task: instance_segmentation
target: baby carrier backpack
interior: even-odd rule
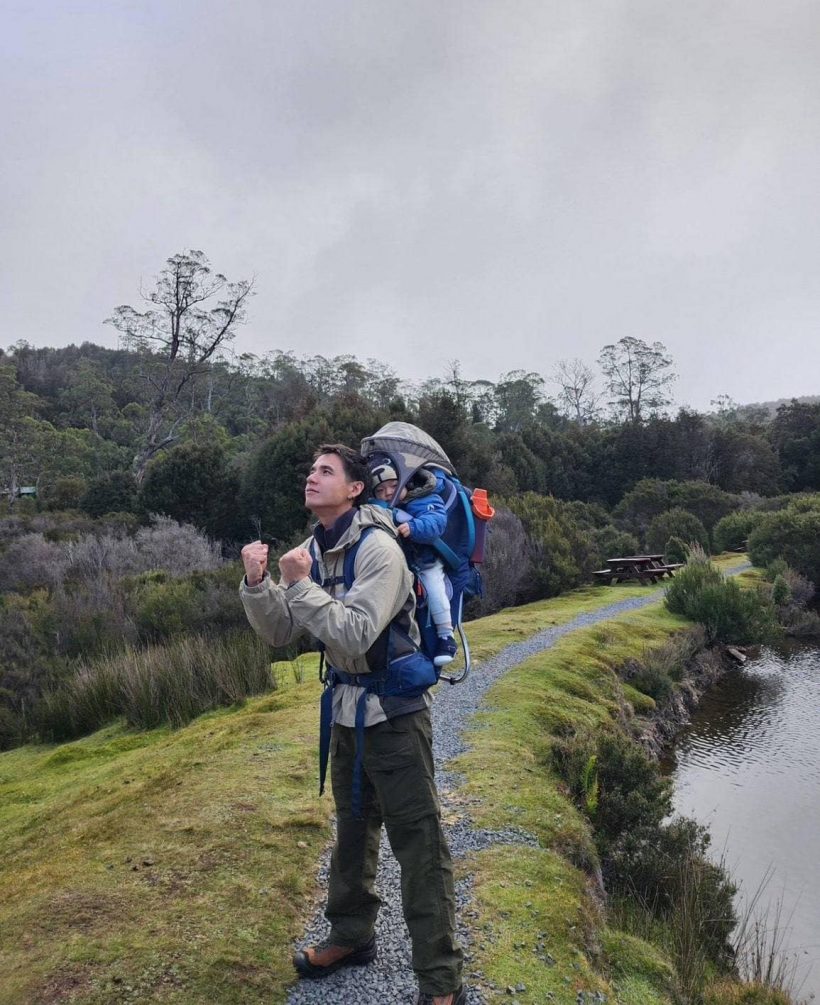
[[[440,679],[455,684],[465,679],[471,668],[469,644],[462,625],[464,597],[481,596],[482,588],[479,566],[483,560],[488,521],[495,515],[484,489],[469,489],[460,482],[451,462],[439,444],[425,432],[412,424],[403,422],[390,422],[362,441],[361,452],[366,460],[377,456],[389,458],[398,476],[398,484],[390,507],[400,508],[398,501],[401,491],[421,468],[431,472],[443,481],[442,498],[447,516],[446,528],[440,538],[430,544],[441,560],[452,592],[450,604],[453,628],[458,633],[461,643],[464,665],[458,675],[441,674]],[[422,639],[422,648],[432,658],[436,643],[436,631],[417,578],[417,620]]]

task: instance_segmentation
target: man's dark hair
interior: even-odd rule
[[[364,483],[364,490],[353,501],[354,506],[359,506],[365,501],[369,491],[369,483],[370,477],[367,462],[359,452],[343,444],[336,443],[320,445],[314,454],[314,461],[321,455],[333,454],[341,459],[343,467],[347,480],[351,482],[360,481]]]

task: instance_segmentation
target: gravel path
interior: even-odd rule
[[[411,964],[409,940],[401,909],[399,870],[383,831],[376,890],[383,901],[377,924],[378,959],[369,966],[344,969],[320,981],[301,981],[291,990],[287,1005],[404,1005],[413,1001],[416,986]],[[440,688],[433,704],[434,752],[443,816],[449,816],[452,795],[459,778],[442,767],[466,749],[461,734],[480,705],[487,690],[506,672],[530,657],[551,647],[562,636],[657,602],[664,592],[661,588],[643,597],[623,600],[580,615],[568,623],[543,630],[524,641],[511,645],[473,669],[467,680],[456,686]],[[537,846],[535,838],[514,827],[495,832],[475,828],[462,815],[457,823],[444,827],[454,859],[497,843],[522,843]],[[465,983],[469,985],[473,967],[470,960],[471,881],[468,877],[457,885],[460,941],[465,948]],[[321,906],[309,925],[299,946],[313,945],[327,936],[328,928]],[[485,997],[475,988],[469,989],[467,998],[469,1005],[485,1005]],[[320,868],[319,881],[322,888],[326,888],[329,859],[329,849]],[[747,564],[731,570],[733,575],[751,566]]]

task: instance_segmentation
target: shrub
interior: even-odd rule
[[[87,482],[81,477],[67,477],[59,477],[49,486],[44,494],[44,501],[47,507],[52,510],[78,509],[83,498],[88,488]]]
[[[184,575],[194,572],[217,569],[222,563],[220,547],[190,524],[182,524],[168,517],[158,516],[152,519],[152,526],[138,530],[134,539],[141,569],[162,569],[175,576]]]
[[[668,699],[673,690],[672,681],[665,666],[655,661],[648,661],[639,668],[630,679],[629,683],[635,688],[643,693],[652,697],[654,701],[660,703]]]
[[[36,588],[49,588],[61,581],[66,564],[63,549],[58,545],[48,541],[39,533],[32,533],[21,536],[8,545],[2,555],[0,566],[0,590],[25,591]]]
[[[791,590],[783,575],[778,575],[772,584],[771,597],[774,604],[778,607],[782,607],[789,603],[791,599]]]
[[[640,545],[636,537],[609,524],[595,531],[594,536],[599,555],[599,562],[601,566],[608,559],[612,557],[619,557],[638,554]]]
[[[815,612],[806,610],[808,604],[815,594],[814,584],[791,568],[781,559],[775,559],[766,569],[766,579],[771,582],[770,597],[776,609],[779,622],[785,627],[791,636],[817,636],[820,632],[820,619]]]
[[[678,481],[647,478],[640,481],[625,495],[615,510],[616,515],[642,536],[654,518],[672,509],[679,508],[696,516],[708,532],[724,516],[739,506],[740,498],[724,491],[711,484],[700,481]]]
[[[221,569],[211,572],[198,572],[185,577],[172,578],[162,571],[145,573],[125,582],[126,607],[136,626],[141,640],[157,642],[181,633],[191,634],[226,631],[245,627],[246,619],[242,607],[237,601],[237,586],[241,578],[241,572],[237,566],[228,564]]]
[[[30,524],[31,531],[42,533],[46,540],[56,542],[75,538],[88,533],[98,533],[101,524],[84,514],[76,512],[64,512],[54,511],[46,513],[41,513],[31,519]]]
[[[109,512],[116,511],[134,512],[137,504],[137,486],[132,473],[124,471],[115,471],[100,476],[91,480],[85,493],[80,501],[80,507],[91,516],[100,517]]]
[[[637,828],[658,826],[671,809],[671,781],[661,776],[657,767],[637,744],[618,732],[595,738],[591,734],[579,733],[554,743],[552,754],[556,768],[566,781],[576,802],[587,809],[595,830],[595,843],[603,855],[607,855],[623,833]],[[592,790],[595,795],[593,806],[590,800]]]
[[[713,546],[716,553],[727,551],[740,551],[746,547],[748,539],[752,531],[763,517],[758,511],[747,509],[728,514],[717,522],[713,530]]]
[[[620,733],[595,739],[587,733],[557,742],[552,750],[556,766],[566,780],[575,799],[591,819],[606,885],[610,895],[635,901],[650,918],[663,920],[670,937],[679,973],[688,986],[703,979],[707,961],[725,968],[730,964],[729,937],[736,921],[732,900],[735,889],[723,867],[710,863],[706,857],[709,839],[707,830],[691,820],[677,819],[668,824],[663,822],[671,810],[671,784],[638,745]],[[681,654],[700,641],[697,632],[681,640]],[[671,658],[673,645],[666,655]]]
[[[618,671],[623,680],[643,693],[649,695],[657,702],[662,701],[670,695],[673,689],[673,684],[682,680],[687,666],[705,647],[705,634],[700,625],[676,634],[668,639],[663,645],[650,648],[644,652],[639,660],[630,660]]]
[[[87,535],[74,542],[69,542],[66,547],[68,561],[67,576],[72,579],[87,580],[96,578],[105,572],[119,577],[151,570],[162,570],[173,576],[185,575],[195,571],[217,569],[222,563],[219,547],[192,526],[178,523],[168,517],[156,516],[150,527],[140,528],[133,537],[111,532],[99,536]]]
[[[775,559],[780,558],[802,575],[815,582],[820,582],[820,510],[804,504],[799,508],[795,504],[786,509],[765,515],[751,533],[749,540],[749,553],[751,560],[756,566],[765,567]]]
[[[693,820],[680,817],[663,826],[638,826],[623,831],[607,859],[605,871],[610,887],[615,893],[633,895],[655,916],[671,922],[674,949],[679,971],[682,961],[690,966],[701,954],[711,960],[728,964],[729,938],[737,920],[733,904],[736,888],[723,868],[707,860],[707,853],[710,840],[708,830]]]
[[[705,528],[699,519],[691,513],[679,508],[674,508],[655,517],[650,524],[646,536],[647,549],[652,552],[663,553],[670,538],[676,537],[688,545],[693,542],[708,550],[708,535]]]
[[[596,843],[604,856],[608,854],[623,833],[646,827],[656,827],[671,810],[671,782],[661,776],[656,766],[638,746],[620,734],[600,737],[597,747],[599,799],[593,819]]]
[[[778,630],[774,610],[770,600],[759,590],[744,590],[733,580],[726,580],[718,569],[711,564],[702,552],[693,551],[686,565],[679,570],[666,592],[665,604],[671,612],[688,618],[704,626],[709,642],[738,643],[762,642],[776,637]]]
[[[135,641],[134,627],[124,608],[122,593],[109,577],[104,576],[81,584],[71,584],[60,586],[54,591],[49,604],[49,618],[57,651],[70,659],[90,659],[105,651],[119,651],[126,643]]]
[[[671,563],[685,563],[690,551],[690,545],[677,536],[672,536],[666,543],[663,553],[667,561]]]
[[[505,507],[496,507],[496,513],[490,525],[482,571],[484,594],[471,608],[471,614],[477,617],[493,613],[503,608],[516,604],[521,596],[527,595],[531,589],[532,565],[534,553],[533,545],[526,533],[520,519]]]
[[[785,574],[789,567],[783,558],[777,558],[768,564],[764,574],[768,581],[773,583],[776,578]]]
[[[801,608],[805,607],[814,597],[816,592],[814,583],[794,570],[787,567],[781,574],[789,589],[792,603]]]
[[[554,595],[564,590],[574,587],[587,580],[598,559],[597,549],[591,531],[580,528],[572,515],[571,507],[550,497],[528,492],[506,501],[507,507],[520,518],[533,547],[533,560],[529,586],[529,595],[522,599],[532,600]]]

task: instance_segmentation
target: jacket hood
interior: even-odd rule
[[[409,492],[404,501],[405,502],[436,492],[437,484],[437,479],[434,473],[423,468],[416,472],[408,485]]]

